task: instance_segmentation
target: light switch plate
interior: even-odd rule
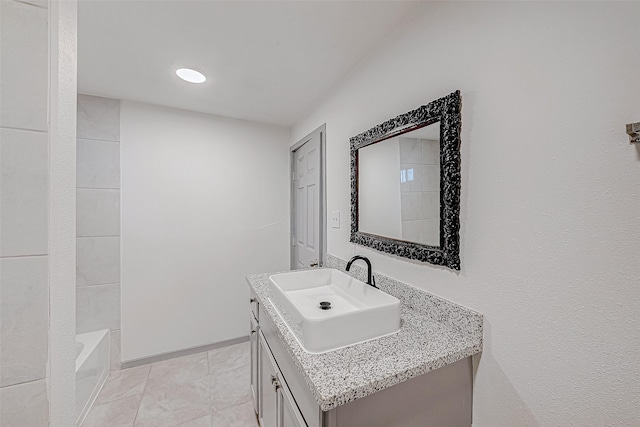
[[[331,222],[332,228],[340,228],[340,211],[332,211],[331,216]]]

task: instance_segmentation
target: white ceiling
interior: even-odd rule
[[[230,117],[288,126],[294,123],[325,96],[356,64],[377,46],[416,6],[415,2],[388,1],[384,2],[319,2],[161,1],[88,1],[80,1],[78,16],[78,90],[82,93],[143,102]],[[176,78],[175,70],[180,67],[193,67],[205,73],[209,79],[204,84],[194,85]]]

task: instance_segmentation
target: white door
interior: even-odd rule
[[[296,150],[294,154],[294,199],[295,219],[296,223],[294,229],[294,268],[305,268],[318,266],[321,254],[320,249],[320,229],[322,225],[320,221],[321,198],[320,183],[320,160],[321,135],[318,133]]]

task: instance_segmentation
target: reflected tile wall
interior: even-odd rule
[[[399,137],[401,169],[404,173],[401,177],[401,203],[402,239],[415,242],[439,246],[440,224],[440,160],[439,155],[440,151],[439,140]]]

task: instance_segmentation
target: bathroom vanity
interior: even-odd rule
[[[251,384],[254,406],[262,427],[408,426],[470,426],[472,402],[472,369],[471,356],[482,351],[482,316],[476,312],[381,275],[375,275],[380,289],[400,300],[400,327],[397,332],[323,353],[306,352],[290,324],[291,320],[274,294],[274,284],[270,281],[271,273],[247,276],[251,294]],[[344,272],[344,261],[328,255],[327,263]],[[353,276],[360,278],[364,273],[363,269],[355,269]]]

